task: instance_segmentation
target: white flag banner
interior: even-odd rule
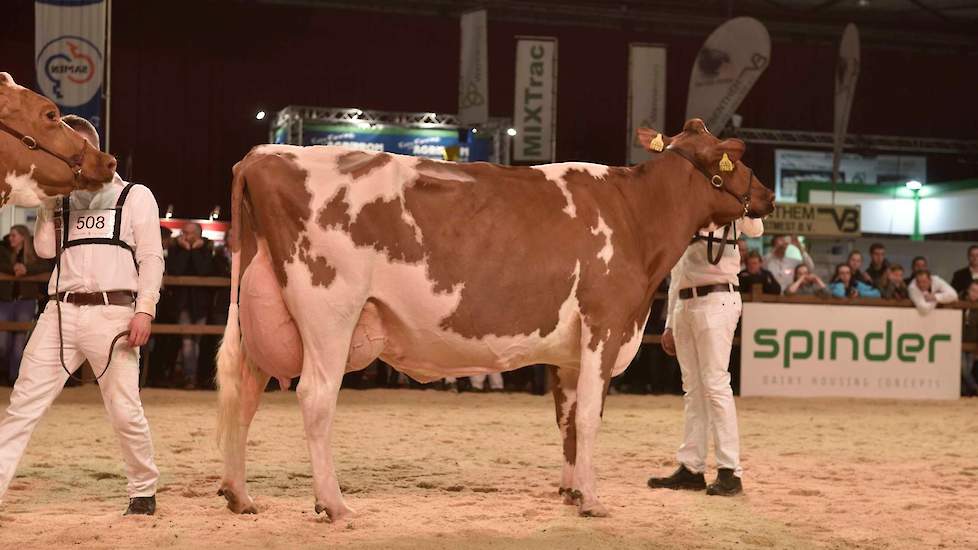
[[[841,42],[837,62],[835,76],[834,132],[832,182],[840,182],[839,173],[842,152],[848,125],[855,89],[860,70],[860,45],[858,29],[854,24],[849,24],[845,28]]]
[[[39,87],[43,94],[58,105],[63,114],[76,114],[89,120],[101,133],[101,93],[105,68],[105,29],[106,9],[104,0],[36,0],[35,5],[35,44],[36,76]]]
[[[666,49],[663,45],[634,43],[629,45],[629,83],[627,140],[628,146],[628,164],[637,164],[648,160],[652,157],[646,145],[637,141],[636,132],[637,128],[644,127],[665,131],[666,63]]]
[[[725,22],[709,36],[699,52],[691,74],[686,113],[686,119],[695,118],[703,119],[708,129],[717,135],[721,132],[754,84],[769,64],[771,46],[769,34],[761,21],[747,17],[738,17]]]
[[[489,117],[488,104],[487,27],[487,13],[485,9],[466,13],[461,16],[461,39],[459,101],[459,119],[463,124],[476,126],[486,123]]]
[[[553,162],[555,155],[556,121],[557,39],[552,37],[517,37],[516,75],[515,84],[514,127],[517,133],[513,140],[514,144],[513,160],[517,162]]]

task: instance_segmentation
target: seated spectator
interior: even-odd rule
[[[829,292],[825,283],[804,264],[800,264],[795,269],[794,281],[785,291],[785,295],[807,295],[828,296]]]
[[[871,264],[866,268],[865,272],[869,277],[873,285],[878,287],[886,276],[889,263],[885,256],[885,248],[883,244],[879,243],[875,243],[870,246],[869,252]]]
[[[880,294],[879,290],[861,281],[855,279],[852,275],[851,268],[847,262],[836,266],[835,273],[832,281],[829,286],[832,296],[843,298],[858,297],[879,298]]]
[[[952,279],[951,286],[960,294],[965,292],[973,281],[978,280],[978,245],[973,245],[968,248],[967,254],[968,258],[968,265],[954,273]]]
[[[785,235],[775,235],[772,239],[772,249],[764,258],[763,267],[774,275],[775,280],[781,288],[787,288],[793,281],[795,267],[802,263],[808,266],[810,270],[815,270],[814,262],[799,239],[797,235],[791,236],[790,243],[798,248],[802,256],[802,260],[786,257],[789,240]]]
[[[879,282],[878,287],[880,290],[882,298],[896,300],[909,299],[908,289],[903,277],[904,271],[902,267],[898,264],[893,264],[888,267],[883,277]]]
[[[925,269],[915,272],[914,279],[908,288],[909,297],[921,314],[926,314],[935,309],[938,304],[950,303],[957,300],[958,295],[950,285],[942,279]]]
[[[911,272],[909,276],[904,279],[905,283],[909,287],[913,281],[915,275],[918,271],[925,270],[929,270],[928,264],[926,258],[922,256],[916,256],[912,261],[911,268]]]
[[[166,272],[172,276],[212,276],[214,269],[214,261],[212,247],[209,240],[202,238],[202,228],[198,223],[186,223],[170,248],[166,258]],[[178,324],[205,325],[211,309],[212,302],[210,289],[203,287],[177,286],[170,289]],[[200,349],[200,335],[185,335],[182,339],[181,352],[184,382],[186,389],[194,389],[197,384],[197,372]]]
[[[976,355],[972,352],[963,352],[962,359],[962,395],[974,397],[978,395],[978,385],[974,373],[974,366]],[[964,309],[963,316],[962,342],[978,343],[978,309]],[[973,280],[961,296],[961,300],[972,306],[978,305],[978,280]]]
[[[863,260],[861,252],[857,250],[850,251],[847,261],[848,266],[849,265],[851,274],[854,279],[870,286],[876,286],[873,278],[861,270]]]
[[[753,285],[761,285],[763,294],[781,294],[781,287],[771,272],[762,267],[763,260],[759,253],[755,251],[750,251],[746,261],[746,268],[738,274],[740,288],[742,293],[751,293]]]
[[[25,225],[14,225],[0,244],[0,273],[13,276],[16,278],[50,272],[50,264],[36,255],[30,230]],[[0,321],[27,323],[33,320],[39,299],[42,295],[43,283],[27,283],[14,280],[10,282],[0,282]],[[13,385],[19,374],[19,368],[26,342],[26,332],[0,331],[0,372],[6,374],[8,384]]]

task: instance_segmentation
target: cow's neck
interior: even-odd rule
[[[708,185],[687,161],[675,154],[662,154],[635,168],[638,185],[629,186],[634,196],[630,198],[629,205],[642,230],[642,246],[645,266],[652,288],[657,287],[683,254],[695,232],[709,223],[712,205],[716,199]]]

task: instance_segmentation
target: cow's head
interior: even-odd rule
[[[0,207],[9,202],[24,207],[38,206],[44,198],[67,194],[76,189],[97,189],[113,178],[116,165],[115,158],[100,151],[79,134],[63,123],[59,109],[50,100],[16,84],[9,74],[0,72],[0,175]]]
[[[711,193],[711,223],[722,225],[746,215],[755,218],[766,216],[773,211],[775,194],[758,180],[751,169],[740,161],[746,147],[743,141],[736,139],[719,140],[708,131],[701,119],[690,119],[680,134],[670,137],[648,128],[637,129],[637,138],[646,147],[655,152],[672,152],[686,159],[694,167],[693,180],[696,185],[709,185],[715,192]]]

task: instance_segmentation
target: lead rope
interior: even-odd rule
[[[66,230],[63,217],[63,207],[59,206],[55,211],[55,228],[57,265],[55,297],[58,320],[59,350],[60,365],[70,378],[80,383],[93,382],[98,382],[107,371],[111,364],[113,351],[119,339],[129,335],[130,330],[122,331],[114,337],[110,345],[106,365],[94,379],[88,380],[76,376],[67,368],[64,357],[64,349],[62,315],[60,292],[60,277],[62,269],[61,260],[63,249],[62,238]]]

